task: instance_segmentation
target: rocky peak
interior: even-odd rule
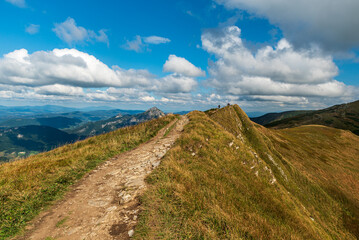
[[[153,107],[149,109],[145,112],[148,116],[153,117],[161,117],[166,115],[161,111],[161,110],[156,107]]]

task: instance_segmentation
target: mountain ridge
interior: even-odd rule
[[[351,130],[354,134],[359,135],[359,101],[342,104],[337,105],[327,108],[307,113],[306,113],[276,121],[263,125],[270,128],[279,129],[295,127],[312,124],[321,125],[332,127],[345,130]]]
[[[189,120],[175,144],[166,154],[158,166],[147,178],[148,188],[140,200],[142,210],[135,220],[130,219],[131,224],[137,224],[133,238],[141,239],[247,239],[357,239],[359,235],[359,166],[359,137],[349,131],[318,125],[308,125],[285,129],[270,129],[251,121],[243,110],[237,105],[232,105],[219,109],[212,109],[206,112],[194,111],[186,115]],[[122,150],[128,149],[128,140],[116,134],[123,132],[134,138],[131,146],[138,141],[137,134],[132,134],[132,129],[141,129],[142,134],[148,137],[147,129],[158,123],[156,130],[168,120],[174,121],[175,116],[170,115],[142,124],[89,138],[83,141],[26,159],[0,165],[0,196],[7,201],[5,214],[0,214],[8,217],[21,211],[21,202],[29,203],[18,196],[29,196],[28,192],[23,193],[12,188],[37,190],[32,186],[24,187],[25,183],[40,184],[24,175],[39,178],[37,163],[49,168],[47,174],[62,174],[60,179],[55,179],[49,189],[68,184],[66,174],[76,174],[72,169],[85,166],[87,161],[97,161],[98,156],[104,162],[107,156],[113,156],[113,147],[118,148],[119,144],[112,138],[120,138]],[[124,219],[104,228],[115,236],[128,236],[129,228],[121,222],[128,220]],[[116,197],[112,201],[122,208],[124,203]],[[127,197],[125,188],[120,188],[118,196]],[[43,200],[49,190],[37,195],[36,199]],[[28,167],[19,169],[15,167],[32,161]],[[7,220],[3,224],[11,230],[12,222]],[[84,154],[97,148],[96,155]],[[110,172],[126,173],[114,168]],[[25,223],[17,216],[16,223]],[[168,127],[162,130],[167,133],[172,127]]]
[[[156,107],[153,107],[144,112],[132,115],[122,115],[121,113],[108,119],[99,121],[86,123],[80,126],[66,131],[71,134],[75,134],[82,137],[87,137],[105,133],[112,131],[121,127],[127,126],[131,126],[148,120],[165,116],[163,112]]]

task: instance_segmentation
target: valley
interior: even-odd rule
[[[152,108],[144,112],[135,110],[101,110],[86,112],[52,113],[43,117],[18,118],[4,121],[0,123],[0,162],[4,162],[24,158],[42,152],[51,150],[57,147],[93,136],[113,131],[119,128],[134,125],[153,119],[164,116],[163,112],[156,108]],[[116,116],[111,115],[116,113]]]

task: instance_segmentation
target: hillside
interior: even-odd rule
[[[160,166],[148,179],[149,189],[142,198],[143,210],[135,234],[135,239],[312,239],[355,239],[359,237],[358,227],[359,221],[359,137],[347,131],[320,126],[309,126],[285,130],[272,130],[253,123],[237,105],[205,113],[195,112],[188,114],[190,121],[177,143],[164,158]]]
[[[50,105],[40,106],[1,106],[0,104],[0,121],[3,121],[14,118],[21,118],[36,115],[42,114],[57,113],[62,113],[66,112],[75,111],[75,109],[74,108],[70,108],[59,106]]]
[[[4,128],[0,130],[0,163],[12,160],[26,157],[61,146],[67,143],[71,143],[81,139],[113,131],[119,128],[134,125],[163,116],[163,112],[156,108],[152,108],[147,111],[131,115],[122,115],[122,113],[135,113],[139,111],[135,110],[104,110],[94,111],[87,113],[78,112],[64,113],[64,115],[75,117],[78,113],[79,118],[70,118],[62,116],[37,118],[28,118],[12,119],[0,124]],[[97,117],[97,115],[102,113],[109,114],[115,112],[121,111],[117,115],[108,119],[80,124],[82,120],[95,119],[104,117]],[[54,127],[61,128],[67,129],[59,130]],[[21,126],[19,127],[9,127],[11,126]],[[34,124],[32,125],[25,125],[27,124]]]
[[[359,101],[350,103],[337,105],[324,109],[307,113],[292,117],[270,123],[265,125],[266,127],[278,129],[289,128],[305,125],[313,125],[311,124],[322,125],[352,131],[354,134],[359,135]]]
[[[15,159],[18,157],[26,157],[35,154],[39,152],[47,151],[67,143],[71,143],[79,139],[78,135],[70,134],[64,132],[52,127],[44,126],[39,126],[31,125],[29,126],[25,126],[0,130],[0,161],[6,161],[10,159]]]
[[[68,130],[67,132],[73,134],[83,137],[93,136],[109,132],[125,126],[130,126],[147,121],[153,119],[161,117],[165,115],[162,111],[155,107],[154,107],[144,112],[132,115],[125,115],[119,114],[115,116],[105,120],[96,121],[87,123],[73,129]]]
[[[6,163],[0,165],[0,239],[7,239],[22,230],[26,223],[55,200],[58,199],[65,193],[69,186],[74,184],[88,172],[103,162],[121,153],[132,149],[147,141],[153,137],[163,128],[176,118],[172,115],[130,127],[122,128],[109,133],[94,137],[58,148],[48,152],[38,154],[22,160]]]
[[[3,124],[3,122],[19,121],[27,119],[40,118],[53,118],[58,117],[75,118],[81,120],[82,122],[97,121],[106,119],[119,114],[126,115],[131,115],[144,112],[140,110],[124,110],[120,109],[96,110],[85,108],[83,109],[69,108],[58,106],[49,105],[41,106],[26,106],[6,107],[0,105],[0,128]],[[29,124],[23,124],[26,125],[31,125]]]
[[[63,113],[53,113],[38,115],[38,117],[48,118],[53,117],[60,117],[75,118],[80,120],[83,122],[98,121],[107,119],[112,117],[116,115],[132,115],[144,112],[145,111],[135,110],[126,110],[116,109],[113,109],[109,110],[102,110],[82,111],[75,111]]]
[[[43,126],[47,126],[59,129],[69,128],[77,125],[82,122],[82,121],[77,118],[71,118],[60,116],[56,116],[58,117],[49,117],[27,118],[18,118],[5,121],[0,123],[0,127],[5,128],[18,127],[32,125]]]
[[[123,219],[102,227],[102,233],[110,233],[112,238],[122,239],[135,224],[133,239],[357,239],[359,235],[359,166],[359,137],[348,131],[322,126],[312,125],[280,130],[266,128],[252,122],[238,106],[234,105],[219,109],[213,109],[205,113],[197,111],[186,114],[189,121],[173,147],[166,154],[159,165],[147,178],[147,189],[140,199],[142,211],[137,219],[138,212],[134,213],[134,206],[123,205],[123,199],[133,197],[126,194],[133,189],[133,185],[112,185],[118,193],[110,203],[116,206],[109,209],[125,209],[121,212]],[[30,219],[34,216],[50,201],[62,195],[66,188],[98,164],[151,138],[161,128],[175,119],[173,115],[94,137],[19,161],[0,165],[0,196],[3,205],[0,209],[1,223],[0,237],[12,236]],[[127,178],[122,175],[130,171],[137,171],[145,162],[140,162],[138,166],[127,166],[128,170],[117,168],[114,162],[110,159],[108,173],[98,174],[104,180],[111,179],[115,171],[128,181],[139,182],[135,175]],[[79,229],[97,229],[99,222],[79,221],[81,225]],[[74,228],[66,225],[56,232],[67,232]],[[141,161],[153,151],[132,155],[139,156]],[[104,205],[103,209],[108,217],[108,205]],[[77,192],[83,189],[81,184],[73,191]],[[57,227],[62,221],[52,220]],[[131,222],[131,228],[127,228],[126,221]],[[104,221],[101,213],[98,221]],[[164,137],[172,128],[168,127]],[[73,222],[75,218],[67,221]],[[101,171],[102,167],[95,172]]]
[[[252,121],[261,125],[266,125],[273,122],[285,119],[303,114],[304,114],[312,112],[313,111],[306,111],[302,110],[304,111],[288,111],[277,113],[268,113],[261,116],[257,117],[250,118]]]

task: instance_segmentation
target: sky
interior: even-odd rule
[[[75,1],[63,0],[0,0],[0,105],[10,106],[19,105],[44,105],[49,104],[76,107],[103,106],[126,109],[145,109],[156,106],[165,111],[203,110],[229,103],[238,105],[248,112],[268,112],[298,109],[318,109],[359,99],[359,0],[303,0],[299,1],[275,0],[124,0],[79,0]]]

